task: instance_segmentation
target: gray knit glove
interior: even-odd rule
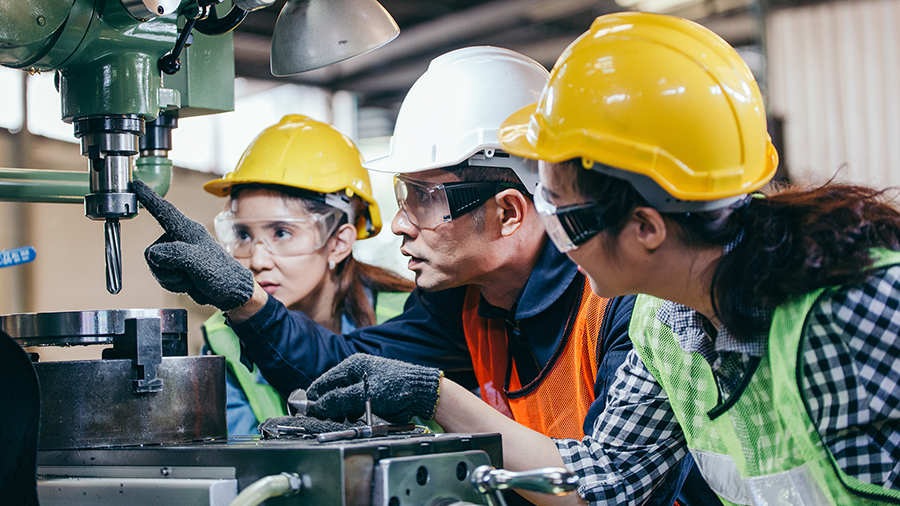
[[[309,416],[303,415],[294,415],[292,416],[284,416],[269,418],[258,425],[258,430],[264,439],[275,438],[285,435],[295,435],[303,433],[313,435],[326,432],[340,431],[355,427],[360,427],[365,425],[363,421],[351,422],[347,421],[341,422],[337,422],[330,420],[324,420]],[[302,432],[295,432],[282,429],[286,427],[303,428]]]
[[[157,195],[155,191],[140,180],[133,180],[132,188],[139,201],[159,223],[165,233],[145,250],[145,258],[152,273],[163,288],[173,292],[186,293],[197,303],[203,305],[213,305],[224,312],[245,304],[250,298],[254,289],[254,281],[252,273],[229,254],[218,244],[203,225],[187,217],[169,202]]]
[[[308,398],[316,401],[316,412],[324,417],[337,418],[365,412],[365,401],[363,374],[368,373],[369,391],[373,412],[388,421],[396,423],[407,423],[414,415],[429,420],[433,418],[438,399],[440,382],[443,373],[438,369],[365,354],[353,354],[315,380],[306,391]]]

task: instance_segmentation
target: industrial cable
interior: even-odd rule
[[[264,501],[273,497],[286,496],[298,494],[302,490],[303,486],[302,479],[299,475],[284,472],[278,475],[272,475],[261,478],[244,489],[230,504],[230,506],[257,506]]]
[[[237,6],[233,6],[223,17],[219,18],[217,15],[215,5],[211,5],[210,15],[206,18],[197,20],[194,28],[199,32],[205,35],[220,35],[232,31],[244,20],[248,13]]]

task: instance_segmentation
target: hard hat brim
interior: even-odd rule
[[[655,171],[649,170],[639,165],[620,165],[579,149],[561,149],[552,152],[545,146],[541,149],[536,148],[528,139],[528,133],[538,104],[532,104],[517,111],[504,121],[498,133],[498,138],[502,149],[515,156],[541,160],[552,163],[557,163],[583,156],[615,169],[615,177],[621,178],[630,171],[653,182],[667,194],[678,200],[678,204],[661,204],[661,199],[649,199],[655,204],[666,210],[675,209],[669,212],[696,211],[721,207],[714,202],[721,201],[723,206],[733,197],[751,193],[761,188],[773,178],[778,167],[779,157],[768,134],[766,140],[766,152],[759,168],[760,176],[754,180],[746,182],[742,188],[719,191],[708,190],[691,192],[683,191]]]
[[[501,148],[508,153],[513,155],[531,159],[541,159],[540,153],[528,142],[527,133],[531,117],[537,107],[537,103],[533,103],[518,110],[508,117],[503,123],[498,131],[498,138]]]
[[[207,192],[218,197],[224,197],[229,195],[232,186],[240,183],[233,180],[227,180],[223,178],[212,180],[203,184],[202,188]]]
[[[396,157],[390,155],[372,160],[362,164],[366,169],[375,172],[396,174],[399,173],[414,173],[437,169],[442,169],[455,166],[467,160],[485,147],[479,145],[477,150],[467,153],[460,157],[456,157],[446,160],[420,166],[411,166],[408,161],[400,160]]]

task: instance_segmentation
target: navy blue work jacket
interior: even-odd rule
[[[478,387],[463,328],[463,304],[467,286],[434,292],[414,291],[406,302],[404,313],[382,324],[359,329],[347,334],[335,334],[318,324],[301,312],[288,310],[271,295],[263,308],[246,322],[229,324],[241,340],[244,355],[259,367],[268,382],[285,395],[294,389],[307,387],[317,377],[353,353],[362,352],[440,368],[448,378],[471,390]],[[551,359],[562,341],[567,321],[572,308],[580,303],[586,279],[572,262],[546,240],[537,262],[521,293],[509,311],[490,305],[482,296],[478,310],[480,317],[504,319],[507,327],[520,374],[525,374],[520,384],[528,384]],[[616,319],[617,326],[604,325],[605,335],[601,336],[600,365],[595,391],[600,404],[597,415],[605,404],[605,393],[618,367],[631,347],[627,334],[630,309],[629,304]],[[529,360],[534,362],[534,368],[518,366]],[[592,425],[586,425],[589,434]]]
[[[348,334],[336,334],[316,323],[302,312],[290,311],[271,295],[263,308],[246,322],[229,324],[242,341],[242,353],[259,367],[267,381],[285,396],[297,388],[307,388],[314,379],[353,353],[361,352],[439,368],[451,379],[469,389],[478,387],[463,328],[463,304],[467,286],[427,293],[416,289],[407,300],[404,313],[382,324],[358,329]],[[481,297],[478,313],[481,317],[505,319],[518,368],[535,375],[550,361],[561,342],[572,306],[580,304],[586,277],[577,271],[577,267],[549,241],[546,241],[537,262],[523,289],[510,311],[490,305]],[[591,434],[594,420],[606,406],[606,393],[614,379],[616,371],[632,347],[627,333],[635,296],[627,296],[611,300],[600,337],[598,372],[594,387],[595,399],[583,424],[584,433]],[[650,500],[651,504],[671,505],[684,479],[683,468],[675,467],[665,483]],[[521,361],[535,361],[536,371],[518,367]],[[520,384],[528,384],[531,378],[523,377]]]

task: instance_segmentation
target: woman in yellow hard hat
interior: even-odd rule
[[[552,240],[588,273],[594,292],[604,297],[639,293],[629,330],[635,348],[618,372],[616,394],[595,424],[595,432],[562,456],[567,464],[592,455],[594,466],[578,466],[583,498],[623,504],[637,499],[617,483],[640,483],[652,479],[657,457],[644,450],[666,439],[689,449],[708,483],[724,502],[735,504],[898,504],[900,497],[900,212],[875,189],[830,183],[818,188],[787,187],[764,195],[756,192],[774,176],[778,158],[768,138],[762,96],[747,66],[725,40],[688,20],[642,13],[604,15],[562,54],[538,103],[508,118],[500,135],[501,146],[511,154],[540,159],[541,184],[534,200]]]
[[[257,283],[289,309],[302,311],[318,323],[337,333],[346,333],[357,327],[367,326],[400,313],[406,297],[415,284],[390,271],[354,260],[351,248],[356,240],[375,236],[381,228],[380,216],[362,158],[353,142],[329,125],[298,115],[289,115],[259,134],[246,150],[232,173],[203,185],[206,192],[229,198],[226,209],[214,219],[217,238],[226,250],[252,272]],[[251,365],[250,370],[240,360],[240,343],[220,311],[203,324],[207,347],[212,353],[224,355],[228,364],[227,387],[227,413],[229,434],[254,434],[261,421],[286,414],[284,400]]]

